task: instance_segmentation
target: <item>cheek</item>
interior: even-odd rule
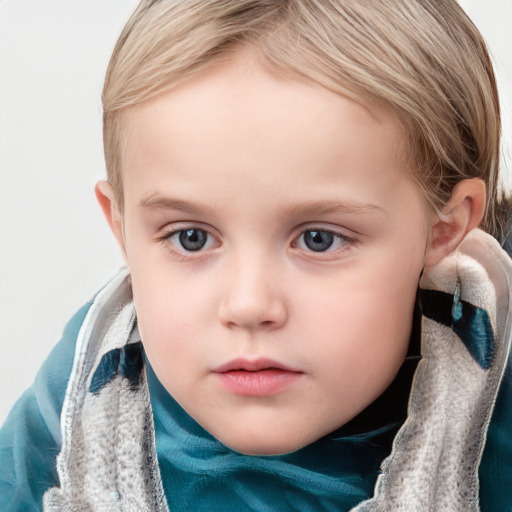
[[[420,257],[406,264],[398,258],[392,256],[387,259],[385,253],[380,252],[378,260],[343,273],[324,288],[316,288],[315,293],[304,294],[299,318],[309,319],[309,323],[302,325],[301,330],[316,333],[327,341],[325,348],[318,352],[323,364],[335,377],[341,368],[348,375],[361,382],[361,386],[371,386],[372,381],[377,387],[388,383],[398,369],[406,353],[410,336],[415,299],[422,263]]]
[[[349,299],[341,298],[334,304],[325,304],[317,303],[316,319],[313,323],[322,327],[323,335],[329,342],[324,355],[325,359],[339,360],[347,364],[348,372],[352,361],[362,360],[367,366],[374,363],[378,365],[384,360],[391,360],[400,359],[405,353],[410,335],[415,297],[415,290],[407,295],[397,288],[393,289],[380,290],[376,287],[368,290],[361,289],[351,294]]]
[[[197,294],[181,285],[179,280],[170,280],[165,277],[165,273],[154,274],[150,272],[138,272],[132,269],[132,286],[139,330],[149,357],[155,359],[152,355],[157,356],[159,360],[164,359],[170,359],[185,352],[186,345],[181,334],[185,332],[191,333],[200,328],[201,308],[197,300]]]
[[[412,312],[414,297],[406,304],[395,294],[382,294],[379,301],[374,293],[362,294],[358,297],[346,304],[343,310],[331,311],[329,317],[340,319],[335,326],[331,324],[331,332],[336,332],[337,336],[330,336],[331,340],[327,349],[322,355],[322,365],[317,365],[333,378],[329,387],[339,390],[333,394],[338,396],[342,411],[349,410],[354,415],[375,400],[391,383],[403,362],[406,355],[410,337]]]

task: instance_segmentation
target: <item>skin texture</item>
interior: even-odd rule
[[[111,187],[105,182],[98,183],[97,196],[130,267],[139,328],[147,355],[162,384],[194,419],[221,441],[241,453],[274,454],[295,451],[343,425],[380,395],[393,379],[404,358],[410,334],[413,305],[420,273],[425,264],[433,265],[454,248],[469,229],[479,224],[486,193],[478,179],[460,183],[458,195],[445,208],[442,222],[432,212],[406,164],[405,138],[394,117],[385,111],[372,110],[310,82],[282,79],[267,72],[252,53],[238,52],[196,74],[185,83],[125,112],[123,121],[127,139],[123,165],[124,212],[118,210]],[[278,390],[240,394],[227,386],[217,369],[238,357],[249,363],[269,358],[294,372]],[[192,228],[207,239],[201,250],[187,251],[180,242],[180,233]],[[314,231],[333,243],[325,250],[313,251],[305,241]]]

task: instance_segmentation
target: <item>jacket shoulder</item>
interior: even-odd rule
[[[48,488],[58,484],[58,480],[55,461],[61,447],[61,433],[60,418],[69,378],[73,364],[77,337],[84,320],[93,301],[85,305],[73,316],[64,329],[62,337],[44,362],[31,387],[27,389],[12,409],[0,431],[0,510],[40,510],[42,506],[42,496]]]

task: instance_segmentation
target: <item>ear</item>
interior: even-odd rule
[[[425,266],[433,266],[455,250],[468,232],[479,225],[484,215],[486,203],[486,190],[485,183],[479,179],[467,179],[458,183],[454,188],[449,201],[442,210],[440,215],[436,217],[430,230],[430,234],[425,255]]]
[[[107,181],[99,181],[95,187],[95,192],[97,199],[111,229],[121,248],[123,255],[126,260],[126,255],[123,232],[123,221],[113,188]]]

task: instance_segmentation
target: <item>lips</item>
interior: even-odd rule
[[[280,363],[269,359],[248,360],[242,359],[235,359],[216,368],[214,372],[226,390],[237,395],[260,397],[271,396],[282,392],[300,379],[303,373]]]

